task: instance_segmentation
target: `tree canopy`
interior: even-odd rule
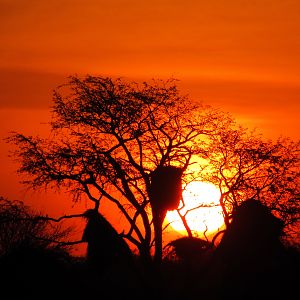
[[[149,196],[151,189],[151,176],[158,167],[171,166],[183,169],[183,183],[196,180],[211,181],[220,188],[221,194],[220,203],[223,209],[225,223],[228,224],[232,213],[239,204],[249,198],[263,199],[288,224],[294,224],[299,218],[299,143],[285,138],[280,138],[276,141],[266,141],[261,136],[238,125],[230,115],[212,107],[192,100],[180,94],[175,80],[155,80],[139,84],[119,78],[115,79],[106,77],[86,76],[82,78],[71,76],[69,81],[55,90],[53,98],[52,136],[46,139],[14,133],[7,140],[17,145],[14,156],[20,165],[19,172],[30,176],[24,183],[35,189],[42,187],[67,188],[75,202],[86,196],[92,202],[96,210],[108,201],[113,203],[125,218],[129,229],[123,232],[123,237],[136,246],[142,256],[150,256],[153,239],[152,211]]]

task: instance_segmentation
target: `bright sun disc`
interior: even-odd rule
[[[187,213],[186,218],[187,222],[191,230],[201,234],[206,230],[208,234],[217,231],[223,226],[224,222],[221,205],[219,205],[220,193],[216,186],[210,183],[202,182],[198,181],[194,181],[187,185],[183,192],[183,198],[185,205],[180,211],[183,216],[188,210],[191,210]],[[174,230],[178,231],[186,231],[186,230],[176,210],[168,212],[166,218]],[[212,206],[210,207],[203,207],[195,208],[202,205],[203,206]]]

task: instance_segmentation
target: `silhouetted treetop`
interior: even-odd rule
[[[60,87],[66,87],[72,91],[65,97],[60,93],[57,90],[54,95],[54,111],[58,117],[53,126],[68,126],[74,124],[83,124],[101,129],[106,133],[116,130],[129,131],[128,133],[136,134],[135,130],[142,130],[139,123],[144,119],[148,119],[150,113],[154,118],[153,111],[157,109],[159,113],[154,115],[157,121],[160,117],[162,122],[167,114],[171,114],[172,109],[178,109],[179,104],[181,109],[189,109],[184,98],[178,95],[177,88],[173,81],[162,82],[162,81],[150,85],[146,82],[141,85],[120,79],[113,80],[110,78],[88,76],[82,80],[76,77],[72,77],[68,84]]]

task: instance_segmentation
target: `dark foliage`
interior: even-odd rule
[[[155,234],[155,254],[154,259],[156,263],[161,263],[162,257],[162,225],[168,210],[172,210],[176,209],[179,205],[180,201],[182,197],[182,176],[184,169],[172,166],[158,166],[151,174],[151,182],[149,190],[149,198],[152,210],[154,230]]]
[[[166,246],[172,248],[170,252],[171,256],[174,256],[182,261],[187,262],[193,263],[198,262],[202,259],[204,255],[213,250],[213,244],[208,241],[195,237],[183,237],[172,241]]]
[[[82,239],[88,244],[87,249],[87,259],[90,265],[99,272],[105,270],[115,264],[129,264],[133,262],[133,256],[129,247],[123,239],[117,232],[113,227],[100,213],[93,209],[90,209],[84,214],[87,220]]]
[[[159,166],[152,172],[151,177],[151,182],[149,194],[150,204],[151,202],[152,209],[164,211],[176,209],[179,205],[182,195],[182,179],[183,169],[172,166]]]
[[[138,273],[133,272],[133,265],[124,267],[116,252],[120,251],[125,256],[128,250],[112,227],[106,231],[106,244],[99,244],[98,255],[103,255],[103,260],[107,259],[108,252],[104,248],[114,253],[110,258],[116,260],[103,273],[99,264],[93,270],[90,265],[97,261],[90,261],[89,252],[87,258],[76,258],[69,255],[62,249],[47,247],[35,243],[20,244],[8,253],[0,257],[2,295],[6,294],[9,299],[21,298],[26,299],[84,299],[89,298],[110,299],[122,298],[139,299],[151,299],[160,298],[173,300],[198,298],[205,299],[242,299],[285,299],[298,292],[298,272],[300,265],[300,253],[297,249],[283,245],[280,240],[282,225],[271,213],[266,207],[256,200],[248,200],[236,210],[231,224],[218,247],[214,249],[210,243],[196,238],[181,238],[170,243],[179,259],[175,260],[166,258],[159,269],[154,269],[146,275],[142,270],[140,258],[131,255]],[[89,223],[92,219],[100,228],[107,225],[100,215],[93,210],[86,213]],[[94,232],[100,243],[101,237],[105,239],[101,232]],[[108,247],[114,240],[116,249]],[[91,239],[85,230],[87,242]]]
[[[0,197],[0,256],[8,255],[16,249],[32,247],[34,248],[38,247],[46,249],[64,250],[68,246],[61,241],[68,237],[72,230],[72,227],[64,227],[60,224],[54,224],[49,221],[49,219],[41,214],[34,211],[29,207],[25,205],[20,201],[13,201]]]
[[[299,264],[300,253],[284,246],[281,239],[283,223],[271,213],[271,211],[258,200],[250,199],[242,203],[233,214],[233,219],[222,239],[212,256],[209,267],[201,276],[207,295],[209,295],[214,299],[227,299],[229,294],[231,299],[238,299],[246,297],[248,299],[269,299],[275,297],[284,298],[296,292],[296,281]]]

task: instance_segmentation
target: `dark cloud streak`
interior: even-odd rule
[[[65,82],[67,76],[62,76],[64,75],[22,70],[18,70],[0,69],[0,108],[24,108],[37,109],[50,107],[52,99],[52,92],[57,86]]]

